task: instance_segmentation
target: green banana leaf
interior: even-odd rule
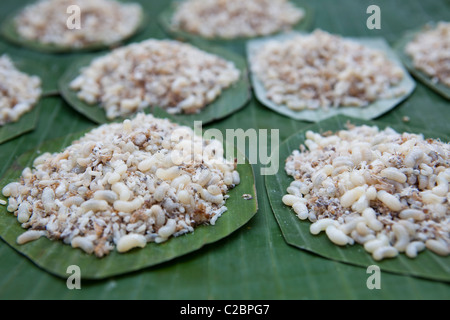
[[[311,223],[307,221],[301,221],[290,207],[284,205],[281,199],[287,188],[293,180],[284,170],[285,161],[291,155],[294,150],[298,150],[300,145],[304,144],[306,131],[311,130],[315,132],[335,131],[346,129],[347,122],[357,125],[376,125],[383,129],[387,125],[380,122],[376,123],[347,117],[341,115],[317,123],[296,133],[281,144],[279,150],[275,153],[283,167],[276,175],[266,176],[266,186],[271,206],[286,242],[298,248],[310,251],[326,258],[366,267],[373,265],[379,266],[381,270],[410,275],[437,280],[450,281],[450,257],[442,257],[432,253],[428,250],[419,254],[416,259],[411,259],[402,254],[393,259],[386,259],[382,261],[375,261],[370,254],[366,252],[362,246],[357,244],[350,246],[340,247],[333,244],[323,232],[317,236],[312,235],[309,230]],[[423,133],[426,138],[437,138],[443,141],[450,141],[450,137],[439,133],[427,132],[422,130],[414,133]],[[388,125],[398,132],[403,132],[412,129],[402,125]]]
[[[207,244],[215,242],[227,236],[244,225],[253,217],[257,210],[257,204],[254,177],[252,166],[246,160],[246,164],[238,164],[237,169],[241,177],[241,183],[227,194],[231,197],[225,202],[228,210],[219,218],[214,226],[203,225],[196,228],[194,232],[177,237],[160,244],[150,243],[143,249],[136,249],[126,253],[111,252],[108,256],[100,259],[64,244],[60,241],[52,241],[44,237],[38,240],[22,245],[16,243],[17,237],[25,231],[21,226],[14,215],[6,211],[6,206],[0,206],[0,237],[10,245],[37,265],[52,274],[62,277],[66,276],[67,268],[72,265],[80,266],[82,279],[99,279],[118,275],[138,270],[166,262],[199,249]],[[73,141],[83,136],[85,132],[74,134],[45,143],[36,149],[26,153],[16,160],[0,182],[0,190],[7,184],[14,181],[18,181],[22,171],[26,167],[31,167],[34,159],[41,154],[47,152],[57,152],[61,150]],[[243,194],[251,194],[251,199],[247,200],[242,197]],[[1,194],[0,199],[6,200]],[[235,154],[240,157],[237,150]]]
[[[244,38],[242,37],[233,39],[211,38],[207,38],[181,30],[174,28],[172,24],[172,20],[178,3],[184,0],[174,1],[171,6],[170,6],[159,15],[158,20],[165,32],[173,38],[179,40],[197,43],[202,42],[206,43],[211,46],[215,46],[227,44],[240,45],[245,47],[245,43],[252,38]],[[312,23],[314,18],[314,10],[304,1],[292,1],[296,6],[305,10],[305,15],[300,22],[292,27],[293,30],[308,30]]]
[[[16,28],[15,17],[19,14],[22,9],[21,9],[6,17],[0,27],[0,34],[8,41],[16,45],[40,52],[58,54],[74,52],[83,52],[95,51],[113,48],[121,45],[126,41],[130,39],[143,30],[144,25],[148,23],[148,19],[144,13],[139,19],[139,22],[136,27],[130,35],[113,43],[107,44],[100,42],[87,45],[82,47],[76,48],[69,46],[43,43],[36,40],[32,40],[24,38],[18,33]],[[64,11],[62,14],[66,14]]]
[[[425,30],[426,27],[432,28],[437,25],[434,23],[428,23],[427,25],[419,30],[415,30],[406,32],[401,39],[396,42],[395,47],[397,54],[400,58],[403,63],[410,72],[420,81],[426,85],[431,89],[440,94],[445,98],[450,100],[450,88],[441,82],[434,82],[431,77],[426,74],[422,71],[416,68],[411,58],[405,51],[406,46],[410,42],[415,38],[417,34]]]
[[[0,144],[1,144],[17,137],[23,134],[33,130],[36,126],[39,115],[39,111],[41,102],[37,102],[37,104],[28,112],[21,116],[17,122],[8,123],[0,127]]]
[[[194,114],[186,114],[174,115],[173,118],[182,121],[190,122],[197,121],[201,121],[205,124],[224,118],[244,107],[249,100],[250,96],[250,87],[246,62],[242,57],[234,53],[219,47],[212,48],[199,45],[198,47],[206,51],[217,55],[229,61],[232,61],[241,73],[239,80],[223,91],[219,97],[208,105],[198,113]],[[82,58],[71,65],[60,79],[59,84],[60,92],[64,99],[76,110],[91,120],[97,123],[104,123],[111,122],[106,116],[104,109],[98,105],[91,105],[81,100],[77,96],[77,91],[70,89],[70,82],[80,74],[80,69],[89,65],[92,60],[99,55]],[[151,108],[147,108],[146,113],[152,113]],[[124,118],[118,118],[113,121],[120,121]]]
[[[275,103],[267,97],[266,90],[263,84],[255,74],[251,72],[251,79],[255,94],[261,103],[274,111],[297,120],[303,120],[313,122],[320,121],[340,114],[368,120],[376,118],[389,111],[406,99],[415,89],[415,83],[394,52],[383,38],[367,38],[352,38],[354,41],[373,49],[381,50],[387,55],[388,59],[403,69],[405,76],[397,86],[405,92],[400,96],[387,99],[380,99],[364,107],[349,107],[341,106],[327,110],[320,109],[296,111],[291,109],[285,105],[279,105]],[[266,43],[273,40],[282,41],[290,39],[300,33],[290,33],[267,38],[248,41],[247,51],[250,72],[253,58]]]
[[[287,244],[271,209],[266,190],[264,178],[259,172],[265,165],[259,163],[253,164],[258,198],[258,213],[244,226],[222,240],[206,245],[202,249],[155,266],[134,272],[101,280],[82,280],[80,290],[68,290],[65,279],[51,275],[39,267],[5,242],[0,240],[0,299],[117,299],[121,300],[202,299],[263,299],[267,300],[354,299],[383,300],[388,299],[448,299],[450,295],[449,281],[439,281],[404,275],[381,270],[381,289],[369,290],[366,283],[370,275],[365,268],[332,260]],[[426,23],[431,19],[436,21],[448,19],[450,4],[447,0],[376,0],[366,1],[344,0],[318,0],[307,2],[314,11],[314,20],[311,28],[320,28],[330,32],[350,37],[383,37],[392,45],[407,31]],[[0,177],[6,172],[20,155],[46,141],[91,128],[93,123],[69,106],[59,96],[44,98],[36,129],[0,145]],[[449,101],[418,82],[416,89],[408,99],[375,121],[394,125],[403,123],[402,119],[407,116],[410,120],[404,123],[406,129],[414,127],[450,135],[448,120],[450,116]],[[296,132],[307,127],[310,123],[285,117],[265,107],[252,97],[246,106],[228,117],[204,127],[218,129],[224,134],[230,129],[279,130],[279,141],[283,141]],[[44,80],[56,89],[56,83],[65,69],[72,61],[83,57],[85,53],[57,54],[45,54],[14,46],[0,40],[5,46],[8,54],[36,62],[49,69]],[[141,3],[149,17],[149,22],[135,39],[158,38],[167,37],[156,21],[160,13],[170,5],[170,1],[160,0],[135,0]],[[381,8],[381,30],[370,30],[365,26],[369,15],[365,10],[373,4]],[[1,0],[0,5],[0,22],[8,14],[24,4],[25,0]],[[245,57],[245,44],[232,42],[219,44]],[[272,135],[268,142],[272,140],[278,141],[278,137]]]

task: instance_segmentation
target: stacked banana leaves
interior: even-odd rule
[[[450,265],[448,258],[439,259],[430,269],[437,268],[441,276],[432,278],[414,261],[402,258],[394,268],[384,268],[381,262],[381,290],[369,290],[366,283],[369,276],[366,265],[344,258],[353,254],[337,254],[332,246],[315,250],[304,250],[286,242],[285,234],[273,212],[267,192],[274,189],[266,188],[266,180],[260,169],[266,165],[258,163],[253,166],[255,173],[258,211],[250,221],[227,237],[169,261],[135,271],[96,279],[82,279],[81,290],[68,290],[64,275],[56,275],[28,259],[5,242],[0,240],[0,299],[277,299],[448,299],[450,295],[449,279]],[[446,20],[450,7],[450,2],[443,0],[424,1],[416,0],[357,1],[353,0],[317,0],[307,2],[313,15],[309,30],[317,28],[345,36],[358,37],[383,37],[393,46],[407,30],[416,29],[431,21]],[[4,176],[22,154],[47,141],[58,139],[59,143],[68,144],[66,135],[89,129],[97,125],[70,107],[57,93],[59,80],[72,61],[85,57],[87,53],[48,54],[30,51],[0,40],[1,53],[6,53],[18,60],[34,62],[36,73],[44,79],[46,95],[39,103],[39,115],[33,130],[0,145],[0,176]],[[450,135],[450,102],[418,81],[416,89],[408,99],[386,114],[374,120],[374,124],[398,126],[413,132],[427,132],[430,136],[445,137]],[[262,105],[252,96],[245,107],[225,118],[208,124],[204,129],[217,128],[225,134],[227,129],[258,129],[279,129],[279,137],[271,136],[280,143],[297,132],[310,127],[311,123],[291,119],[275,113]],[[167,38],[158,18],[171,5],[167,0],[150,1],[140,0],[148,15],[144,30],[127,41],[138,41],[149,38]],[[369,30],[366,26],[367,6],[377,4],[381,9],[381,30]],[[219,41],[212,43],[197,39],[188,39],[200,45],[219,45],[245,57],[245,42]],[[26,3],[26,1],[1,0],[0,21]],[[331,129],[338,129],[343,119],[327,122]],[[49,258],[59,262],[63,257],[44,252]],[[283,171],[283,162],[278,170]]]

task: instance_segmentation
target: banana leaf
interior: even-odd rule
[[[287,194],[286,189],[293,180],[284,170],[285,160],[306,140],[305,134],[308,129],[316,132],[335,131],[346,129],[347,122],[357,125],[376,125],[383,129],[387,125],[380,122],[376,123],[339,115],[335,117],[319,122],[298,132],[286,140],[275,153],[279,158],[279,162],[283,167],[277,175],[266,176],[266,187],[272,209],[287,243],[303,250],[307,250],[324,257],[343,262],[365,267],[375,265],[379,266],[381,270],[431,279],[445,281],[450,281],[450,257],[441,257],[427,250],[419,254],[416,259],[411,259],[402,254],[395,258],[381,261],[375,261],[370,254],[366,252],[362,246],[357,244],[340,247],[333,244],[323,232],[317,236],[311,234],[309,230],[311,223],[307,221],[301,221],[290,207],[284,205],[281,199],[283,195]],[[427,132],[422,130],[415,133],[423,133],[426,138],[438,138],[444,141],[450,141],[450,137],[439,133]],[[404,125],[388,125],[398,132],[408,131],[413,129]]]
[[[415,37],[421,32],[430,28],[434,28],[437,24],[430,22],[424,27],[419,30],[415,30],[406,32],[401,39],[397,41],[395,45],[395,49],[398,55],[403,63],[406,67],[413,75],[415,77],[431,89],[440,94],[445,98],[450,100],[450,87],[445,85],[441,82],[437,82],[433,81],[431,77],[415,67],[411,57],[404,51],[408,43],[414,40]]]
[[[407,98],[415,90],[415,82],[402,65],[394,52],[383,38],[353,38],[354,41],[373,49],[381,50],[387,55],[388,59],[404,70],[404,77],[397,87],[403,89],[403,94],[397,97],[377,100],[364,107],[351,107],[345,106],[331,107],[327,110],[322,109],[295,111],[284,105],[277,104],[267,97],[266,90],[261,80],[251,71],[251,80],[255,94],[261,103],[274,111],[293,119],[314,122],[320,121],[339,114],[369,120],[376,118],[391,110]],[[293,38],[300,33],[291,33],[268,38],[253,40],[249,41],[247,45],[248,62],[250,71],[253,58],[266,43],[273,40],[282,41]]]
[[[178,40],[196,43],[204,43],[213,46],[228,46],[230,45],[244,48],[247,41],[255,38],[242,37],[233,39],[215,38],[205,38],[200,35],[190,33],[183,30],[176,29],[172,24],[172,20],[178,4],[180,1],[174,1],[170,6],[159,15],[158,19],[159,23],[165,32],[173,38]],[[291,28],[293,30],[308,30],[314,21],[314,10],[304,1],[292,1],[298,8],[302,8],[305,10],[305,14],[302,20]]]
[[[0,299],[16,299],[97,300],[112,299],[123,300],[228,299],[295,300],[366,299],[375,300],[398,299],[426,300],[431,299],[449,299],[450,287],[448,282],[403,275],[381,270],[381,289],[369,290],[365,283],[370,275],[366,272],[366,268],[325,258],[309,251],[299,249],[286,243],[270,206],[263,177],[259,172],[263,166],[258,163],[254,165],[259,212],[244,226],[222,240],[206,245],[202,249],[161,264],[138,271],[100,280],[82,280],[80,290],[69,290],[65,281],[71,274],[67,273],[65,279],[53,275],[39,267],[5,242],[0,240]],[[431,19],[436,21],[448,19],[450,4],[447,0],[375,0],[371,1],[339,0],[318,0],[307,2],[314,10],[314,21],[310,28],[320,28],[333,33],[354,37],[382,37],[394,44],[404,32],[426,23]],[[58,96],[44,98],[35,130],[0,145],[0,176],[4,175],[20,155],[46,141],[60,138],[92,127],[93,123],[69,106]],[[416,89],[408,99],[375,121],[395,125],[404,122],[403,118],[408,117],[405,128],[414,127],[450,135],[449,119],[450,113],[448,100],[435,93],[418,81]],[[205,127],[218,129],[224,134],[229,129],[279,130],[279,140],[283,141],[296,132],[306,128],[310,123],[285,117],[265,107],[253,97],[244,108],[221,120],[212,123]],[[49,70],[45,78],[46,83],[55,83],[69,64],[85,55],[80,53],[64,54],[45,54],[1,42],[10,54],[42,65]],[[143,33],[136,36],[140,41],[149,38],[164,38],[165,34],[157,22],[158,15],[171,4],[168,0],[135,0],[142,4],[150,18]],[[369,4],[377,4],[381,9],[381,30],[368,30],[365,23],[369,16],[366,11]],[[0,21],[9,13],[22,6],[25,0],[1,0],[0,5]],[[220,43],[221,46],[245,56],[245,44]]]
[[[202,225],[196,228],[194,232],[173,238],[161,244],[149,243],[144,249],[136,249],[121,254],[116,251],[112,252],[107,256],[100,259],[64,244],[60,241],[52,241],[44,237],[38,240],[22,245],[16,243],[17,237],[25,231],[20,225],[14,215],[6,211],[6,206],[0,206],[0,237],[7,243],[38,266],[52,274],[62,277],[66,276],[67,268],[72,265],[80,267],[82,279],[100,279],[131,272],[166,262],[199,249],[206,245],[226,237],[244,225],[257,213],[257,203],[254,176],[252,167],[247,161],[243,164],[238,164],[237,169],[241,177],[241,183],[228,193],[230,197],[226,202],[227,210],[217,221],[213,226]],[[26,153],[18,158],[5,174],[0,182],[0,191],[6,184],[18,180],[24,167],[31,167],[33,160],[40,154],[47,152],[58,152],[73,141],[84,135],[85,132],[71,135],[47,142],[36,149]],[[247,200],[242,198],[242,194],[250,194],[253,199]],[[1,194],[0,199],[6,200]],[[236,149],[235,154],[240,157]]]
[[[28,39],[21,36],[17,31],[15,20],[15,17],[19,14],[22,9],[20,9],[7,17],[2,23],[0,27],[0,34],[8,41],[15,45],[40,52],[45,53],[60,54],[74,52],[84,52],[95,51],[114,48],[121,45],[128,40],[144,29],[144,25],[148,23],[148,17],[144,14],[139,17],[139,22],[136,27],[130,35],[119,40],[113,43],[107,44],[100,42],[93,43],[80,47],[74,48],[76,47],[47,43],[43,43],[36,40]],[[61,13],[69,17],[64,11]]]
[[[218,47],[214,48],[208,47],[206,48],[200,45],[199,48],[233,62],[237,68],[241,71],[241,75],[238,81],[222,91],[221,95],[198,113],[194,114],[187,114],[173,115],[173,118],[182,121],[190,122],[197,121],[201,121],[205,124],[224,118],[244,107],[250,99],[250,87],[246,62],[242,57],[234,53]],[[70,88],[70,82],[78,76],[81,68],[88,66],[95,56],[84,57],[70,66],[61,78],[59,82],[60,93],[67,102],[76,110],[91,120],[97,123],[104,123],[111,122],[106,116],[104,109],[98,105],[91,105],[81,100],[77,96],[77,92]],[[145,112],[151,113],[153,108],[146,108]],[[125,118],[119,118],[112,121],[121,121]]]
[[[35,127],[39,116],[40,102],[38,102],[30,111],[22,115],[17,122],[8,123],[0,127],[0,144],[4,143],[21,135],[28,132],[32,131]]]

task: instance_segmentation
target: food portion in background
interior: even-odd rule
[[[17,70],[10,58],[6,55],[2,55],[0,58],[0,127],[8,123],[9,123],[18,121],[21,116],[31,110],[35,105],[39,99],[42,91],[40,78],[36,76],[31,76]]]
[[[295,111],[310,110],[327,110],[331,108],[346,107],[364,107],[377,100],[395,98],[403,95],[405,90],[400,84],[405,75],[403,69],[388,58],[383,51],[373,49],[348,39],[319,30],[309,34],[299,34],[284,40],[275,40],[266,42],[258,52],[254,53],[250,58],[251,70],[265,88],[267,98],[278,105],[285,105],[290,109]]]
[[[310,131],[306,132],[306,141],[287,158],[285,169],[288,175],[294,178],[282,199],[284,204],[292,207],[299,219],[311,221],[310,232],[316,235],[323,231],[334,244],[342,246],[358,243],[377,260],[395,257],[401,252],[410,258],[415,258],[419,252],[427,248],[440,256],[448,256],[450,252],[450,194],[449,190],[450,174],[450,145],[434,139],[426,139],[421,135],[409,133],[398,133],[390,128],[382,130],[376,127],[348,125],[348,130],[341,130],[336,133],[328,132],[321,134]]]
[[[239,80],[240,72],[233,63],[220,57],[201,50],[191,45],[171,40],[157,40],[151,39],[116,49],[109,54],[96,59],[87,67],[81,70],[81,74],[70,83],[71,89],[78,91],[78,98],[90,104],[96,104],[105,109],[108,120],[132,114],[152,106],[158,106],[173,114],[183,113],[188,114],[199,113],[205,107],[219,97],[223,90]]]
[[[406,45],[405,52],[412,60],[414,67],[423,72],[430,77],[434,83],[440,82],[450,88],[450,22],[439,22],[435,27],[424,30],[416,35],[414,39]]]
[[[196,225],[213,224],[226,210],[227,191],[241,182],[234,163],[223,159],[224,149],[222,143],[215,140],[207,140],[195,135],[191,128],[172,123],[168,120],[155,118],[151,115],[138,114],[135,118],[122,123],[106,124],[90,131],[59,153],[45,153],[34,160],[33,167],[24,169],[20,181],[7,184],[2,191],[4,196],[9,197],[7,210],[15,214],[22,227],[28,230],[18,237],[17,242],[22,244],[44,236],[53,240],[61,240],[98,257],[105,256],[115,248],[122,253],[137,247],[145,247],[148,242],[164,242],[171,237],[193,232]]]
[[[135,3],[124,3],[112,0],[42,0],[27,6],[15,17],[15,22],[17,33],[22,37],[26,39],[44,44],[75,48],[81,48],[93,45],[103,44],[107,45],[116,43],[131,36],[136,32],[140,25],[143,13],[141,6]],[[72,29],[67,26],[69,15],[67,12],[68,8],[75,5],[80,8],[80,28]]]
[[[284,0],[187,0],[178,4],[172,20],[172,28],[199,35],[206,38],[225,38],[229,39],[241,37],[250,37],[263,36],[290,29],[304,18],[305,12],[302,8],[298,8],[288,1]]]

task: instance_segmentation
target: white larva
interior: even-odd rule
[[[367,226],[366,221],[361,221],[359,222],[358,222],[355,228],[356,231],[362,236],[366,236],[375,232]]]
[[[143,248],[147,245],[147,241],[144,235],[139,234],[135,233],[131,233],[126,235],[125,235],[119,239],[119,240],[116,247],[117,251],[121,253],[127,252],[134,248]]]
[[[81,196],[74,196],[65,200],[63,203],[66,207],[71,207],[72,205],[79,206],[85,201]]]
[[[168,169],[163,169],[161,168],[157,169],[156,174],[156,175],[159,179],[166,180],[172,180],[179,176],[180,175],[180,171],[179,167],[175,166]]]
[[[349,234],[353,231],[354,231],[356,227],[359,222],[365,222],[365,219],[362,217],[357,217],[350,219],[344,224],[340,224],[339,229],[348,235]]]
[[[401,171],[394,167],[390,167],[381,171],[380,174],[382,177],[391,180],[396,181],[400,183],[405,183],[407,179],[406,175],[401,172]]]
[[[364,245],[364,248],[367,252],[372,253],[376,250],[381,247],[388,246],[389,244],[389,238],[384,234],[378,234],[377,238],[366,242]]]
[[[288,195],[284,195],[282,199],[282,201],[285,205],[289,206],[293,206],[296,202],[302,201],[302,198],[298,197],[300,196]]]
[[[18,209],[18,213],[17,218],[20,223],[23,223],[28,222],[29,218],[30,219],[32,207],[31,207],[30,203],[26,202],[22,202],[19,206]]]
[[[171,187],[178,189],[182,189],[186,186],[191,182],[191,178],[186,174],[184,174],[172,180]]]
[[[19,193],[19,188],[20,184],[17,182],[12,182],[5,186],[2,190],[2,194],[6,197],[11,197],[9,196],[16,197],[17,197]]]
[[[366,190],[366,196],[369,201],[375,200],[377,195],[377,191],[375,187],[371,186]]]
[[[350,235],[350,238],[355,240],[354,241],[356,242],[363,245],[367,242],[372,240],[376,239],[376,236],[372,234],[368,234],[364,236],[362,236],[355,230],[353,230]]]
[[[425,243],[424,243],[420,241],[413,241],[407,245],[405,253],[410,258],[416,258],[419,252],[423,251],[426,248]]]
[[[289,186],[286,190],[289,194],[300,197],[302,197],[302,195],[299,188],[295,187],[291,185],[292,186]]]
[[[402,219],[413,219],[416,221],[421,221],[425,219],[425,214],[423,211],[416,209],[404,209],[406,210],[402,210],[399,214],[399,217]]]
[[[361,186],[365,184],[366,182],[364,176],[362,176],[359,172],[355,171],[351,171],[353,172],[350,172],[350,180],[354,186]]]
[[[155,162],[154,158],[152,157],[151,157],[147,159],[142,161],[138,164],[138,169],[142,172],[146,172],[150,170]]]
[[[332,163],[335,168],[342,166],[351,167],[355,166],[354,165],[353,161],[348,157],[344,156],[340,156],[333,159]]]
[[[114,191],[108,190],[99,190],[94,193],[94,199],[99,200],[104,200],[108,202],[109,204],[113,204],[117,199],[118,201],[118,195]]]
[[[67,191],[67,184],[65,182],[61,182],[59,186],[55,189],[55,196],[59,198],[63,196]]]
[[[100,211],[104,211],[108,209],[108,202],[104,201],[106,200],[100,200],[92,199],[82,203],[80,207],[83,212],[93,211],[94,212]]]
[[[414,147],[407,155],[404,160],[404,165],[411,168],[415,167],[418,161],[423,158],[424,151],[418,147]]]
[[[432,189],[432,191],[435,195],[443,197],[446,196],[449,191],[448,182],[446,175],[444,172],[442,172],[437,176],[436,180],[437,186]]]
[[[366,196],[365,194],[362,194],[360,198],[355,202],[353,203],[351,207],[353,211],[361,213],[367,208],[369,207],[369,201]]]
[[[55,198],[55,194],[52,188],[48,187],[47,187],[43,190],[42,195],[42,201],[44,208],[47,212],[50,212],[56,209]]]
[[[71,242],[71,246],[74,248],[79,248],[86,252],[86,253],[91,254],[93,253],[95,248],[93,242],[87,238],[86,237],[76,236],[78,237],[74,237]]]
[[[207,189],[202,189],[201,192],[201,196],[203,199],[212,203],[218,204],[222,204],[224,200],[224,199],[222,194],[214,195],[213,195],[206,190]]]
[[[409,244],[410,242],[409,234],[405,227],[404,228],[401,224],[395,223],[392,227],[392,229],[395,235],[396,239],[394,246],[399,252],[404,252]]]
[[[377,248],[372,254],[374,260],[379,261],[388,258],[393,258],[397,256],[398,254],[398,250],[395,248],[391,246],[384,246]]]
[[[240,184],[240,176],[238,171],[234,171],[232,172],[233,180],[233,184],[236,185]]]
[[[336,227],[335,225],[329,225],[325,230],[326,234],[331,241],[335,244],[341,246],[343,246],[349,243],[349,239],[347,235]]]
[[[162,239],[166,239],[172,235],[176,230],[176,220],[172,219],[168,219],[166,225],[162,227],[158,230],[158,234]]]
[[[117,172],[112,172],[114,173],[111,173],[108,179],[108,183],[112,185],[113,185],[120,181],[121,177]]]
[[[295,202],[292,207],[295,212],[300,220],[305,220],[307,219],[309,214],[307,206],[302,202],[298,201],[299,202]]]
[[[421,193],[423,203],[428,204],[440,204],[444,202],[445,200],[445,198],[441,196],[439,196],[435,194],[431,191],[430,190],[426,190]]]
[[[138,209],[142,206],[143,202],[144,201],[140,198],[135,198],[134,200],[130,201],[128,201],[118,200],[114,202],[114,209],[121,212],[130,213],[137,210]]]
[[[383,190],[379,190],[377,194],[377,198],[382,202],[390,209],[394,211],[399,211],[401,210],[403,206],[399,200],[394,196]]]
[[[216,196],[220,194],[220,195],[222,194],[222,190],[216,185],[212,185],[208,186],[207,190],[211,195]]]
[[[46,232],[41,230],[28,230],[20,235],[16,240],[16,242],[20,245],[33,241],[34,241],[45,235]]]
[[[430,239],[425,242],[426,248],[427,248],[437,254],[442,256],[446,256],[450,254],[450,250],[449,245],[443,242],[444,241],[433,240],[435,239]]]
[[[163,200],[165,196],[167,191],[170,187],[167,183],[163,183],[157,187],[155,191],[153,197],[154,195],[155,200],[159,202]]]
[[[190,195],[188,191],[184,190],[180,190],[179,192],[178,190],[177,196],[181,203],[187,205],[191,203],[193,199],[191,195]]]
[[[383,223],[378,220],[377,220],[375,211],[371,208],[368,208],[363,211],[362,215],[366,220],[367,225],[373,230],[376,231],[381,231],[383,228]]]
[[[201,171],[201,172],[197,182],[199,185],[203,187],[204,186],[210,181],[211,177],[211,172],[208,170],[205,170]]]
[[[336,220],[330,219],[325,218],[317,221],[310,225],[310,232],[314,235],[316,235],[323,231],[325,231],[327,227],[331,226],[332,225],[338,228],[339,224]]]
[[[124,201],[128,201],[131,197],[132,193],[129,189],[125,184],[121,182],[116,182],[118,183],[114,183],[111,187],[112,191],[113,191],[118,195],[120,200]]]
[[[153,205],[150,210],[151,214],[153,215],[155,219],[155,223],[157,227],[160,227],[164,225],[166,221],[166,219],[164,211],[159,205]]]
[[[362,187],[356,187],[356,188],[349,190],[340,198],[340,202],[343,207],[347,208],[353,205],[365,192],[364,188]]]

